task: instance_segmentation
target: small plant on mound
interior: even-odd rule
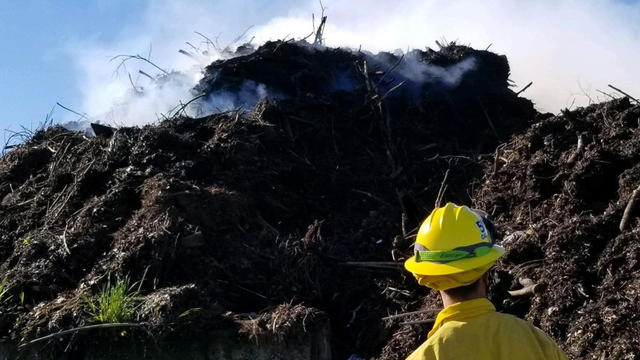
[[[85,301],[89,307],[89,313],[94,321],[101,323],[124,323],[132,321],[135,317],[136,306],[135,305],[135,299],[138,294],[138,290],[134,289],[135,284],[130,286],[128,277],[117,279],[112,285],[111,278],[94,299],[84,296]]]
[[[9,290],[10,292],[11,287],[8,282],[8,278],[4,277],[2,281],[0,283],[0,305],[4,304],[9,301],[12,297],[11,295],[8,295]]]

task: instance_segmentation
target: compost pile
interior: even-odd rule
[[[627,204],[640,190],[640,106],[631,104],[626,97],[537,121],[527,131],[496,150],[495,159],[486,167],[484,183],[475,194],[475,203],[493,213],[499,223],[514,235],[504,244],[508,251],[499,274],[508,279],[528,278],[542,286],[532,298],[503,299],[503,309],[527,318],[551,334],[573,358],[598,359],[604,358],[635,359],[640,352],[640,339],[637,326],[640,321],[640,248],[638,229],[639,206],[632,207],[624,214]]]
[[[516,95],[508,86],[509,67],[506,57],[453,44],[406,54],[370,53],[280,41],[270,42],[247,54],[211,64],[195,92],[205,94],[193,105],[210,108],[220,96],[262,99],[251,107],[197,118],[181,116],[144,128],[109,129],[90,139],[56,126],[38,134],[0,159],[0,272],[11,286],[1,308],[0,334],[15,343],[95,322],[88,304],[110,280],[126,277],[137,283],[136,317],[158,340],[168,336],[194,339],[212,329],[229,328],[243,336],[283,341],[329,321],[333,357],[402,359],[425,338],[430,323],[404,324],[382,320],[383,316],[438,306],[436,298],[401,269],[402,261],[410,255],[416,228],[438,200],[474,204],[490,211],[511,236],[506,246],[509,251],[498,272],[493,299],[501,309],[528,318],[554,336],[570,354],[585,358],[601,354],[613,357],[639,352],[633,325],[638,317],[637,247],[634,232],[617,230],[626,203],[638,183],[636,138],[638,109],[623,99],[552,117],[535,113],[531,102]],[[47,345],[46,352],[84,352],[94,335],[78,335]],[[540,285],[532,296],[512,298],[505,291],[516,288],[519,278],[530,278]],[[434,314],[420,314],[400,321],[424,320]],[[634,216],[626,227],[636,228]],[[578,135],[583,147],[576,151]]]

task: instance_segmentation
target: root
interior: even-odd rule
[[[519,283],[524,287],[520,289],[508,291],[509,294],[514,297],[537,294],[542,290],[542,286],[534,282],[530,279],[526,278],[520,278]]]

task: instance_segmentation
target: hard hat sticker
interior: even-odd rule
[[[480,231],[481,235],[481,240],[485,240],[487,237],[487,231],[485,226],[482,220],[477,220],[475,223],[478,227]]]

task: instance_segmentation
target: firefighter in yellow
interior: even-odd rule
[[[568,359],[562,351],[548,335],[528,322],[511,315],[499,313],[487,298],[488,276],[487,272],[504,252],[504,248],[496,244],[498,237],[497,231],[484,212],[448,203],[443,207],[435,209],[420,227],[416,240],[414,255],[405,262],[405,268],[412,273],[420,284],[439,291],[444,307],[439,313],[426,341],[409,356],[408,360],[436,359],[440,360],[489,359],[497,360],[552,359]]]

